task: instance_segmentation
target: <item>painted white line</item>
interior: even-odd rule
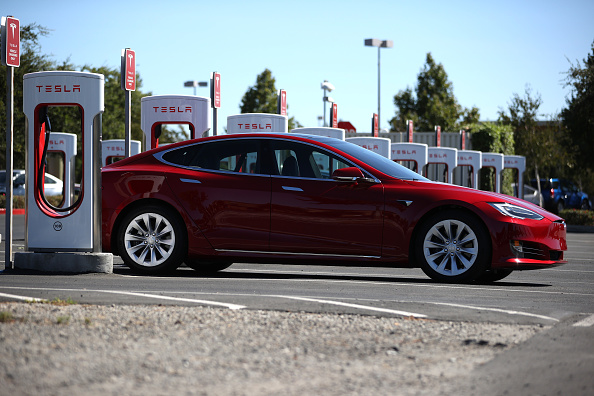
[[[474,306],[458,304],[449,303],[431,302],[427,302],[430,304],[440,305],[447,306],[477,310],[481,310],[495,312],[503,313],[511,315],[516,315],[532,317],[554,321],[558,322],[558,319],[542,315],[534,314],[526,312],[511,310],[507,310],[495,308],[483,307]]]
[[[51,288],[27,288],[19,287],[1,286],[5,289],[16,289],[53,291],[78,292],[84,291],[85,292],[93,292],[100,293],[117,294],[141,297],[175,301],[183,302],[187,302],[206,305],[222,306],[234,310],[246,308],[245,306],[214,301],[191,299],[152,294],[132,292],[107,290],[79,289]],[[28,298],[22,297],[21,300],[48,301],[42,299]],[[0,293],[0,295],[11,296],[15,298],[20,297],[8,294]]]
[[[208,305],[221,306],[226,307],[232,310],[237,310],[241,309],[246,308],[245,306],[227,303],[211,301],[175,297],[142,293],[131,292],[117,291],[99,290],[95,290],[95,292],[117,294],[150,298],[183,302],[187,302]]]
[[[4,293],[0,293],[0,297],[4,297],[18,300],[36,302],[47,302],[48,300],[32,297],[23,296],[10,294]]]
[[[271,295],[271,297],[290,299],[302,301],[314,302],[319,303],[340,306],[372,311],[388,313],[404,316],[410,316],[420,318],[425,318],[428,316],[421,314],[402,311],[361,305],[357,304],[353,304],[335,301],[318,299],[301,297],[294,296],[278,295]]]
[[[573,324],[574,327],[590,327],[594,325],[594,315],[591,315]]]

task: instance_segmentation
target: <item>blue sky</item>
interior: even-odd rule
[[[187,80],[207,81],[212,71],[220,71],[222,82],[222,107],[219,112],[219,125],[224,127],[228,115],[237,114],[243,95],[266,67],[272,71],[278,89],[287,89],[288,113],[306,127],[319,126],[318,116],[323,116],[321,81],[328,80],[336,87],[331,95],[338,105],[338,119],[349,121],[361,132],[370,130],[372,113],[377,111],[377,48],[363,46],[366,38],[388,39],[394,42],[394,48],[381,50],[381,128],[386,128],[395,111],[392,98],[401,90],[414,86],[429,51],[443,65],[454,88],[454,94],[463,107],[479,107],[482,120],[496,120],[499,108],[506,108],[514,93],[523,94],[527,85],[542,96],[541,117],[558,113],[565,105],[569,91],[562,82],[572,62],[582,61],[590,51],[594,36],[594,0],[536,1],[531,0],[467,1],[347,1],[293,1],[169,0],[83,1],[0,0],[2,15],[14,15],[24,25],[34,22],[51,29],[51,34],[41,40],[42,51],[60,62],[68,58],[76,65],[119,67],[121,49],[129,47],[136,51],[137,69],[143,81],[142,91],[157,94],[193,94],[193,90],[182,85]],[[197,88],[197,95],[209,96],[209,88]]]

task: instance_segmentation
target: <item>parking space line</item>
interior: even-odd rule
[[[424,303],[439,305],[476,310],[480,310],[487,311],[503,313],[511,315],[516,315],[525,316],[543,319],[558,322],[559,320],[555,318],[526,312],[512,310],[508,310],[496,308],[482,307],[451,303],[431,302],[426,302]]]
[[[32,297],[16,295],[4,293],[0,293],[0,297],[3,297],[25,301],[38,302],[46,302],[49,300]]]
[[[591,315],[573,324],[574,327],[590,327],[594,325],[594,315]]]
[[[235,304],[212,301],[173,297],[162,295],[158,295],[142,293],[119,291],[95,290],[95,292],[109,293],[113,294],[117,294],[150,298],[175,301],[182,302],[187,302],[207,305],[222,306],[228,308],[232,310],[237,310],[242,309],[247,307]]]
[[[388,309],[370,306],[366,306],[357,304],[346,303],[337,301],[309,298],[293,296],[279,295],[271,295],[271,297],[283,298],[296,300],[301,301],[315,302],[317,303],[333,305],[366,310],[394,314],[402,316],[414,317],[419,318],[427,318],[427,315],[397,310]]]

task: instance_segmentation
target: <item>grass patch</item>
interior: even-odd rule
[[[15,321],[14,317],[12,313],[8,311],[0,311],[0,323],[10,323]]]
[[[56,319],[56,323],[59,325],[65,325],[69,324],[71,317],[67,315],[63,315],[65,316],[58,316]]]

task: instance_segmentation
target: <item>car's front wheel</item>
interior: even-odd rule
[[[415,254],[422,270],[431,278],[439,281],[456,283],[473,281],[484,273],[489,264],[491,248],[489,235],[483,224],[472,215],[460,210],[446,210],[435,215],[423,223],[418,231],[415,246]]]
[[[155,205],[148,205],[136,208],[126,215],[122,222],[117,235],[118,252],[126,265],[133,269],[147,273],[159,273],[174,270],[184,261],[187,250],[187,241],[184,224],[177,214],[171,209]]]

